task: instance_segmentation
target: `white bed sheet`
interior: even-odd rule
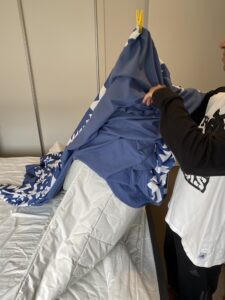
[[[151,299],[156,300],[160,299],[154,260],[145,209],[134,210],[114,198],[105,205],[105,183],[100,179],[98,188],[99,194],[98,201],[90,201],[92,193],[96,188],[90,189],[88,197],[84,197],[82,185],[85,178],[92,176],[90,171],[88,176],[79,172],[80,164],[77,169],[79,176],[75,178],[67,192],[62,192],[48,203],[40,207],[14,207],[0,200],[0,299],[6,300],[21,299],[39,299],[43,300],[60,299],[72,299],[83,300],[87,299],[110,300],[120,299],[124,300]],[[76,188],[77,184],[81,188],[78,196]],[[109,222],[114,226],[107,226]],[[12,165],[16,165],[15,159]],[[88,247],[82,247],[86,243]],[[0,174],[2,169],[0,163]],[[98,222],[93,222],[97,218]]]
[[[19,157],[1,158],[0,156],[0,184],[4,184],[21,185],[22,183],[25,171],[25,166],[28,164],[37,164],[41,161],[39,157]]]
[[[63,197],[64,193],[61,193],[53,200],[44,206],[38,207],[19,207],[11,206],[0,199],[0,299],[7,299],[14,300],[21,284],[21,282],[28,269],[33,257],[35,254],[42,237],[60,201]]]

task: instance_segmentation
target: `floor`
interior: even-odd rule
[[[225,264],[222,268],[222,269],[219,282],[217,290],[213,296],[213,300],[225,300]]]

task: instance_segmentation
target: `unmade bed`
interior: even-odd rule
[[[0,199],[0,299],[6,300],[21,299],[39,299],[43,300],[58,299],[114,299],[155,300],[160,299],[159,287],[152,245],[145,208],[134,209],[126,205],[116,198],[103,180],[81,162],[75,161],[72,165],[66,177],[62,191],[53,199],[41,206],[12,206]],[[25,165],[38,162],[38,158],[23,158],[0,158],[0,183],[20,184],[22,179]]]

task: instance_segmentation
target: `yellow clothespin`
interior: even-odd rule
[[[143,10],[136,10],[136,27],[140,28],[139,29],[140,34],[142,32],[143,22]]]

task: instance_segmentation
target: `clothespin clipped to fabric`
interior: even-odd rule
[[[136,27],[139,28],[139,32],[141,33],[142,32],[143,22],[143,10],[136,10]]]

